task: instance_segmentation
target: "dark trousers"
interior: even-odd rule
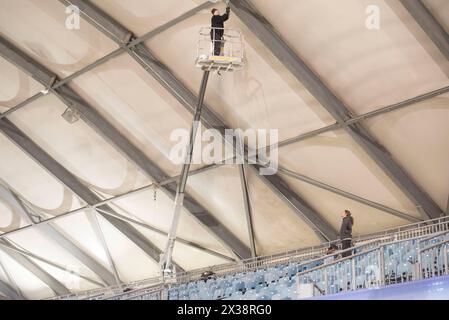
[[[352,245],[352,239],[346,239],[342,240],[342,250],[349,249]],[[352,250],[348,250],[348,251],[342,253],[342,257],[348,257],[348,256],[352,255]]]
[[[212,32],[211,35],[211,41],[213,41],[214,49],[214,55],[216,56],[220,56],[222,43],[222,39],[223,35],[222,33],[217,33],[216,31],[215,36]]]

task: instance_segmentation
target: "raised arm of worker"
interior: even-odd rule
[[[228,5],[226,8],[226,13],[221,16],[223,22],[227,21],[229,18],[230,12],[230,8]]]

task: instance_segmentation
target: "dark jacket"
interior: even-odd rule
[[[224,22],[228,20],[229,18],[230,13],[230,9],[228,6],[226,9],[226,13],[221,16],[217,15],[214,15],[211,19],[211,27],[214,28],[224,28]],[[215,30],[215,34],[222,35],[223,35],[224,31],[219,29],[217,30]],[[212,35],[212,30],[211,33]]]
[[[206,281],[213,278],[215,275],[215,273],[211,271],[206,271],[201,274],[201,280]]]
[[[352,238],[352,234],[353,218],[350,216],[348,216],[343,218],[342,223],[340,230],[340,239],[342,240],[348,238]]]

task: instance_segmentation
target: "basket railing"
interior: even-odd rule
[[[242,33],[239,30],[226,28],[220,28],[202,27],[199,32],[199,37],[197,45],[197,59],[204,59],[214,55],[214,45],[219,42],[222,48],[222,55],[228,57],[243,60],[244,56],[244,42]],[[216,38],[216,30],[223,30],[223,38]]]

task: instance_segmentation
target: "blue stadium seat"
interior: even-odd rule
[[[240,291],[244,291],[245,289],[245,283],[242,281],[238,281],[233,284],[233,288],[235,292]]]
[[[272,296],[271,300],[282,300],[282,296],[280,294],[276,294]]]
[[[214,291],[212,299],[215,300],[223,298],[225,295],[224,289],[220,289],[222,288],[218,289]]]

